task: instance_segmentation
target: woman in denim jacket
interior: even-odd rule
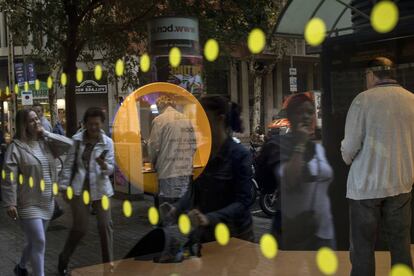
[[[66,160],[64,166],[60,180],[61,189],[66,190],[68,186],[72,186],[74,197],[70,201],[73,217],[73,225],[63,250],[59,257],[58,271],[62,276],[67,274],[67,267],[71,256],[79,243],[86,233],[88,228],[89,212],[89,203],[84,201],[84,193],[89,194],[92,207],[97,214],[98,228],[101,240],[102,255],[104,263],[112,262],[113,258],[113,231],[110,208],[104,208],[102,205],[102,198],[106,201],[114,194],[113,188],[109,176],[113,173],[114,167],[114,150],[112,138],[106,136],[102,128],[105,118],[105,113],[99,108],[89,108],[84,115],[85,130],[80,131],[73,136],[74,144],[69,152]]]

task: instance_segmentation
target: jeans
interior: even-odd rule
[[[412,262],[410,249],[411,207],[411,193],[407,193],[396,196],[378,199],[358,200],[349,200],[350,218],[350,257],[352,265],[351,276],[370,276],[375,275],[375,247],[377,235],[381,223],[384,228],[388,243],[389,250],[391,254],[391,265],[400,264],[404,264],[412,268]]]
[[[44,264],[46,241],[46,237],[45,235],[47,227],[48,221],[40,219],[21,219],[21,225],[25,235],[26,242],[21,259],[19,265],[22,268],[26,269],[29,261],[31,263],[34,276],[44,276]]]

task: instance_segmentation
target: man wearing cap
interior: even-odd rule
[[[191,121],[183,114],[176,110],[176,104],[172,96],[167,94],[159,96],[156,102],[157,108],[160,114],[153,120],[148,149],[150,158],[156,170],[159,181],[159,205],[165,202],[174,203],[183,196],[188,189],[193,172],[193,157],[196,150],[196,140],[194,130]]]
[[[349,201],[350,223],[350,257],[352,265],[351,276],[361,275],[366,276],[375,275],[375,257],[374,252],[379,225],[383,226],[387,237],[392,265],[403,264],[412,268],[410,247],[411,207],[411,193],[414,177],[414,95],[409,91],[401,87],[395,80],[395,70],[393,64],[389,59],[381,57],[371,61],[369,69],[365,71],[368,90],[361,93],[354,99],[347,116],[345,128],[345,137],[342,143],[342,157],[346,164],[351,166],[347,183],[347,197]]]

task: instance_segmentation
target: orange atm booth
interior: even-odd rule
[[[192,123],[196,137],[197,149],[193,157],[194,173],[194,178],[200,175],[208,161],[211,148],[211,135],[210,128],[206,114],[199,103],[194,96],[181,87],[168,83],[153,83],[144,86],[129,95],[122,104],[115,118],[113,128],[113,137],[114,141],[116,162],[119,169],[117,173],[122,173],[127,183],[115,184],[115,191],[131,195],[136,194],[149,194],[154,195],[158,193],[158,185],[157,174],[150,162],[146,145],[150,135],[153,120],[158,114],[155,103],[156,99],[160,92],[165,93],[171,93],[176,102],[177,110],[186,116]]]

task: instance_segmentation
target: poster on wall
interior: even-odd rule
[[[203,92],[202,69],[202,64],[203,58],[200,56],[182,56],[181,63],[178,67],[174,68],[169,64],[169,56],[156,56],[154,62],[155,64],[153,77],[155,78],[153,81],[167,82],[175,84],[182,87],[188,91],[193,94],[200,94]]]

